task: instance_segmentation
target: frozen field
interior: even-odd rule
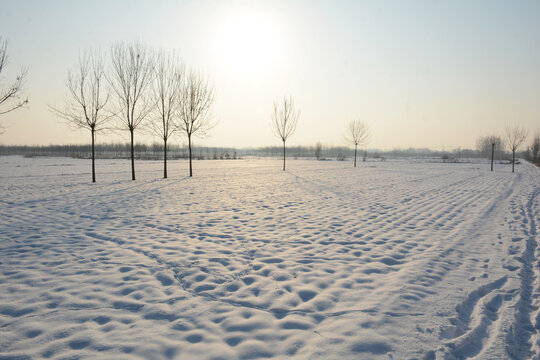
[[[355,170],[350,162],[288,161],[288,172],[281,171],[279,160],[195,161],[194,178],[186,178],[187,162],[170,162],[170,179],[161,179],[161,162],[136,162],[138,181],[130,181],[128,160],[97,160],[97,185],[89,182],[90,161],[55,158],[30,159],[0,156],[0,358],[48,358],[249,359],[264,358],[337,359],[540,359],[540,234],[540,170],[529,164],[518,165],[513,175],[510,166],[498,165],[492,174],[487,163],[443,164],[407,161],[362,163]]]

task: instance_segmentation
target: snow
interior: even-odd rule
[[[59,158],[29,158],[0,156],[0,358],[58,358],[247,359],[270,358],[329,359],[532,359],[540,357],[540,246],[540,170],[525,162],[512,174],[510,165],[498,165],[492,174],[487,163],[429,163],[422,161],[361,162],[357,169],[349,162],[288,161],[285,173],[277,160],[196,161],[193,178],[186,177],[186,161],[169,162],[169,179],[161,179],[161,162],[136,161],[138,179],[131,182],[128,160],[97,160],[97,184],[90,184],[90,161]]]

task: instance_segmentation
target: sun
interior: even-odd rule
[[[236,13],[226,18],[218,28],[217,41],[220,60],[224,62],[227,67],[249,73],[255,73],[266,70],[275,60],[279,54],[279,30],[276,24],[272,23],[269,18],[253,12],[244,12],[240,13]]]

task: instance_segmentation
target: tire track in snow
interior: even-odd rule
[[[469,293],[465,300],[456,307],[458,316],[450,319],[451,325],[442,327],[440,333],[441,339],[452,339],[445,343],[445,349],[440,351],[437,358],[452,359],[464,359],[479,356],[487,356],[491,358],[496,354],[501,355],[504,348],[511,359],[522,359],[529,358],[534,354],[530,350],[529,339],[533,333],[531,321],[531,296],[534,279],[532,268],[534,260],[534,253],[537,247],[535,218],[534,211],[532,207],[540,192],[540,188],[533,188],[533,192],[527,196],[526,205],[522,205],[522,228],[527,228],[526,234],[528,238],[524,252],[516,259],[522,264],[519,276],[520,280],[520,287],[516,289],[507,279],[507,274],[497,280],[481,286]],[[508,190],[493,200],[492,204],[488,206],[483,216],[475,221],[477,227],[486,226],[484,222],[496,207],[500,207],[505,203],[514,207],[517,199],[513,196],[516,184],[524,181],[521,174],[516,174],[509,185]],[[514,308],[515,314],[513,323],[508,329],[508,313]],[[502,266],[513,272],[513,268],[508,266],[504,261]],[[515,303],[511,302],[518,294],[519,298]],[[512,221],[506,225],[513,229]],[[507,314],[502,324],[503,312]],[[537,170],[533,168],[534,177]],[[494,350],[489,348],[495,344]]]
[[[462,265],[467,263],[466,258],[474,253],[483,253],[479,250],[471,251],[471,247],[476,246],[475,242],[469,240],[476,236],[489,218],[494,204],[500,204],[511,197],[516,179],[514,178],[511,184],[507,185],[509,190],[494,198],[487,197],[488,202],[482,202],[486,197],[485,191],[490,188],[485,185],[486,179],[478,176],[474,176],[456,182],[440,188],[439,193],[445,194],[441,197],[437,192],[431,192],[430,200],[439,208],[439,212],[433,212],[433,209],[429,209],[435,216],[440,213],[449,214],[441,221],[445,222],[454,221],[454,226],[440,226],[435,234],[440,236],[437,246],[426,250],[415,263],[416,270],[409,277],[400,292],[399,301],[393,300],[401,308],[408,309],[414,307],[419,300],[434,293],[431,289],[440,282],[452,271],[459,270]],[[465,221],[470,214],[471,208],[477,208],[477,215],[474,221]],[[453,203],[448,204],[444,198],[454,199]],[[467,191],[461,191],[461,187],[466,185]],[[465,228],[460,227],[463,222],[465,223]],[[439,205],[439,201],[446,205]],[[445,192],[449,188],[453,189]]]
[[[470,293],[463,302],[456,306],[457,317],[449,320],[452,325],[443,329],[440,336],[444,339],[452,339],[445,343],[448,349],[444,357],[449,359],[449,356],[459,359],[463,359],[472,357],[478,354],[482,351],[486,339],[491,333],[489,328],[494,322],[498,320],[498,311],[501,306],[504,293],[497,291],[507,282],[507,276],[503,276],[497,280],[481,286]]]
[[[534,269],[536,259],[535,254],[538,245],[536,220],[538,220],[534,206],[537,198],[540,193],[540,188],[536,188],[533,192],[523,209],[526,216],[523,219],[526,230],[527,237],[524,252],[518,260],[521,264],[521,269],[519,273],[520,282],[519,294],[519,298],[516,304],[515,318],[508,335],[508,340],[507,353],[513,359],[522,359],[530,357],[537,358],[540,354],[533,352],[530,340],[533,334],[538,331],[538,326],[533,325],[534,320],[531,319],[534,313],[533,298],[533,286],[538,275],[538,269]]]

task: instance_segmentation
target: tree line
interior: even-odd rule
[[[493,135],[482,136],[477,139],[477,150],[487,157],[491,159],[491,171],[493,171],[495,158],[501,159],[501,158],[507,148],[512,154],[511,162],[512,164],[512,172],[514,172],[516,154],[527,138],[528,134],[527,130],[518,125],[514,125],[514,126],[506,128],[503,136],[492,134]],[[540,166],[540,133],[536,133],[533,138],[529,147],[522,152],[522,156],[526,159]]]
[[[180,133],[188,138],[189,176],[193,176],[192,161],[193,156],[192,143],[194,136],[203,136],[213,125],[211,118],[211,108],[214,97],[214,91],[207,78],[194,68],[187,68],[182,60],[176,53],[163,50],[157,52],[140,42],[127,44],[122,42],[112,46],[108,58],[98,51],[87,50],[80,53],[78,63],[74,71],[69,71],[66,84],[67,90],[64,106],[51,107],[52,112],[75,128],[83,128],[90,131],[92,152],[92,181],[95,182],[95,139],[96,133],[104,130],[129,132],[131,169],[132,180],[136,180],[135,163],[135,136],[141,128],[158,136],[163,142],[163,177],[167,178],[167,156],[168,142],[173,134]]]
[[[168,157],[189,159],[189,176],[193,176],[193,158],[237,158],[235,150],[208,153],[209,148],[200,149],[198,154],[194,153],[193,145],[194,137],[204,137],[215,124],[211,110],[214,99],[214,90],[208,79],[197,70],[187,67],[176,52],[163,50],[157,51],[140,42],[130,43],[117,43],[111,47],[108,56],[99,51],[89,50],[80,52],[77,66],[68,72],[66,83],[66,95],[62,106],[51,106],[51,111],[74,128],[89,130],[91,139],[92,181],[96,181],[95,167],[96,149],[99,148],[99,157],[124,157],[128,151],[131,162],[132,181],[136,179],[135,158],[156,158],[157,154],[163,159],[163,177],[167,179],[167,161]],[[274,103],[271,119],[271,127],[274,133],[282,142],[283,171],[286,169],[286,142],[295,132],[300,114],[294,103],[294,98],[289,95]],[[477,150],[483,154],[491,153],[491,172],[495,156],[501,158],[505,143],[512,154],[512,172],[514,168],[516,153],[529,134],[520,126],[506,129],[504,139],[496,135],[485,136],[478,139]],[[23,68],[14,81],[0,88],[0,115],[22,108],[29,102],[22,94],[27,71]],[[370,127],[359,119],[348,123],[344,139],[353,149],[354,167],[356,167],[358,148],[364,146],[363,161],[367,156],[366,146],[370,137]],[[106,145],[96,146],[96,134],[103,131],[129,132],[130,145]],[[162,141],[160,152],[156,144],[151,144],[151,151],[147,145],[135,143],[135,135],[141,130],[155,134]],[[316,159],[323,159],[323,145],[319,142],[313,147],[296,147],[293,151],[293,157],[308,157],[306,151],[311,152]],[[526,158],[536,163],[540,161],[540,137],[537,133],[525,154]],[[7,63],[7,42],[0,37],[0,76]],[[186,149],[176,146],[171,147],[170,138],[176,134],[184,136],[187,141]],[[337,160],[343,160],[351,150],[347,148],[333,147]],[[273,157],[277,149],[271,147],[252,150],[253,156],[270,153]],[[76,151],[80,154],[71,156],[88,157],[83,145]],[[0,153],[18,151],[11,147],[0,147]],[[47,153],[57,153],[55,146],[47,148]],[[69,147],[59,152],[68,153],[74,149]],[[34,152],[44,149],[33,147]],[[384,155],[374,154],[383,160]]]
[[[135,136],[141,128],[154,134],[162,140],[163,166],[163,177],[167,179],[168,143],[175,132],[183,135],[187,140],[189,167],[189,176],[193,176],[193,140],[194,136],[203,137],[214,125],[211,109],[214,101],[214,90],[206,77],[192,68],[187,68],[182,59],[173,51],[155,50],[140,42],[133,43],[118,43],[112,46],[107,57],[101,51],[87,50],[79,53],[78,64],[68,72],[66,83],[66,95],[62,106],[51,106],[51,111],[75,129],[86,129],[90,132],[91,154],[92,182],[96,182],[95,162],[96,156],[96,133],[104,131],[129,132],[132,181],[136,179],[135,164]],[[299,115],[292,96],[285,96],[282,102],[275,102],[271,120],[272,128],[283,144],[283,169],[285,172],[286,150],[286,140],[295,132]],[[26,72],[22,72],[0,100],[0,106],[4,102],[11,102],[5,112],[14,111],[26,104],[28,100],[21,100],[20,95]],[[356,147],[369,136],[367,124],[356,128],[351,127],[350,141],[355,147],[355,159],[354,166],[356,166]],[[0,44],[0,67],[5,63],[6,47],[5,42]]]
[[[181,58],[176,53],[163,50],[156,52],[151,48],[141,43],[120,43],[112,46],[108,58],[100,52],[88,50],[80,53],[78,65],[74,71],[69,71],[66,84],[67,90],[64,106],[51,108],[52,112],[72,126],[89,130],[91,136],[92,182],[96,182],[95,167],[95,133],[104,130],[129,131],[130,141],[130,153],[132,180],[136,180],[135,165],[135,132],[142,128],[151,132],[163,141],[163,177],[167,178],[168,141],[177,132],[187,139],[189,166],[189,177],[193,176],[193,140],[194,136],[203,137],[214,125],[211,109],[214,99],[214,91],[207,78],[192,68],[187,69]],[[283,141],[283,171],[286,167],[286,140],[295,132],[299,116],[292,96],[285,96],[282,102],[275,102],[271,122],[274,133]],[[356,147],[367,140],[369,133],[368,126],[356,120],[350,126],[350,142],[355,144],[355,157],[354,166],[356,166]]]
[[[232,160],[244,158],[282,158],[283,152],[282,146],[268,146],[253,148],[218,147],[193,145],[193,158],[199,160]],[[76,144],[72,145],[53,145],[39,146],[17,145],[0,145],[0,155],[20,155],[28,157],[49,156],[61,156],[88,159],[92,158],[92,148],[90,144]],[[287,148],[287,156],[296,159],[306,159],[315,158],[319,160],[345,160],[353,156],[353,150],[345,146],[321,146],[321,150],[317,151],[317,146],[291,146]],[[130,159],[130,143],[96,143],[94,150],[96,159]],[[135,159],[142,160],[163,160],[163,143],[135,143],[134,147]],[[189,159],[188,144],[169,144],[167,152],[168,159]],[[379,153],[373,153],[374,157]]]
[[[427,148],[409,148],[384,150],[372,149],[363,149],[359,152],[361,158],[381,161],[394,158],[418,158],[446,160],[447,162],[458,161],[465,158],[491,158],[491,152],[474,149],[459,148],[448,150],[434,150]],[[282,159],[283,153],[283,146],[268,146],[252,148],[220,147],[193,145],[193,158],[199,160],[230,160],[250,158],[265,158]],[[53,145],[39,146],[17,145],[0,145],[0,155],[20,155],[28,157],[50,156],[67,157],[86,159],[91,159],[92,151],[90,144],[76,144],[72,145]],[[311,146],[287,146],[287,157],[295,159],[307,159],[343,161],[348,160],[354,160],[354,147],[326,145],[319,142]],[[108,143],[102,142],[95,145],[95,153],[96,159],[130,159],[130,143]],[[163,144],[158,142],[150,144],[138,142],[134,144],[135,159],[142,160],[163,160]],[[188,159],[188,149],[187,144],[179,144],[173,143],[168,145],[168,159]],[[495,152],[495,160],[511,161],[511,153],[502,150]],[[524,158],[532,161],[533,153],[528,149],[516,152],[516,157]]]

